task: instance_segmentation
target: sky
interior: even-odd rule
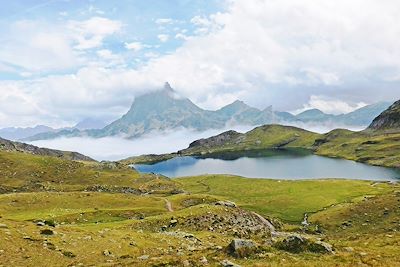
[[[99,0],[15,0],[2,3],[0,14],[0,127],[18,126],[23,127],[43,124],[55,127],[70,126],[85,118],[95,118],[110,121],[118,118],[127,111],[137,95],[161,88],[167,80],[179,94],[189,98],[200,107],[214,110],[239,99],[260,109],[272,105],[277,110],[294,111],[315,108],[334,114],[349,112],[359,107],[380,101],[395,101],[400,97],[400,1],[396,0],[295,0],[121,0],[117,1]]]

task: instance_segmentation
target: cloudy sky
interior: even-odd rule
[[[348,112],[363,105],[383,100],[394,101],[400,97],[400,1],[396,0],[214,0],[121,0],[117,1],[99,0],[15,0],[2,3],[0,11],[0,127],[45,124],[52,126],[68,126],[88,117],[112,120],[127,111],[135,96],[160,88],[166,80],[182,95],[204,108],[216,109],[237,99],[260,108],[273,105],[275,109],[292,111],[315,107],[330,113]]]

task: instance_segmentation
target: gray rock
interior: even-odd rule
[[[103,255],[108,257],[112,256],[112,252],[111,252],[108,250],[104,250],[102,253]]]
[[[233,202],[229,201],[219,201],[214,204],[216,205],[218,205],[222,206],[234,208],[238,206]]]
[[[170,221],[169,227],[173,227],[177,225],[178,223],[178,221],[177,220],[172,218]]]
[[[237,239],[233,239],[227,248],[228,253],[233,256],[236,257],[241,258],[250,256],[256,252],[258,248],[258,246],[251,240]]]
[[[319,241],[315,241],[317,242],[310,242],[308,248],[308,249],[310,252],[319,253],[333,253],[333,250],[332,245],[329,244],[325,242]]]
[[[200,259],[200,263],[203,265],[208,265],[208,261],[206,257],[204,256],[203,255]]]
[[[44,229],[40,231],[40,234],[45,235],[54,235],[54,231],[53,231],[50,229]]]
[[[72,258],[76,257],[76,256],[73,252],[69,251],[63,251],[62,254],[67,257]]]
[[[143,255],[137,258],[140,260],[148,260],[149,259],[149,255]]]
[[[241,266],[229,261],[230,260],[224,260],[221,262],[221,266],[226,267],[241,267]]]
[[[333,249],[331,245],[327,243],[320,241],[314,241],[300,235],[290,235],[284,239],[275,243],[274,246],[279,249],[287,251],[293,253],[299,253],[309,251],[307,252],[320,253],[333,253]]]

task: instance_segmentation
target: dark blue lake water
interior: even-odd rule
[[[400,170],[382,167],[378,167],[347,160],[330,158],[315,155],[307,151],[301,150],[267,150],[263,151],[249,152],[237,154],[216,155],[211,158],[189,157],[179,157],[150,165],[139,164],[134,166],[138,171],[150,173],[151,172],[161,174],[170,177],[192,176],[206,174],[226,174],[237,175],[252,178],[293,179],[305,179],[338,178],[372,180],[391,181],[400,179]]]

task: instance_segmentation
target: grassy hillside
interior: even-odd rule
[[[400,133],[388,133],[364,131],[365,132],[353,132],[346,130],[334,130],[316,141],[314,148],[316,154],[332,157],[339,157],[375,165],[390,167],[400,168]]]
[[[397,184],[362,181],[332,180],[283,181],[262,179],[249,179],[235,176],[215,175],[182,178],[171,180],[166,177],[141,174],[118,163],[79,162],[55,157],[1,151],[0,159],[0,266],[223,266],[222,262],[228,260],[242,266],[322,266],[398,266],[400,257],[397,252],[400,241],[400,208],[400,188]],[[320,148],[332,142],[339,142],[340,138],[355,138],[354,133],[345,131],[330,134],[328,143],[321,140],[324,136],[288,129],[288,135],[278,135],[274,127],[256,129],[247,136],[242,145],[251,149],[251,145],[309,146],[317,142]],[[315,247],[321,240],[332,245],[335,253],[305,250],[298,252],[284,249],[276,244],[284,244],[287,236],[300,236]],[[228,248],[231,240],[238,239],[252,240],[256,247],[243,257],[231,253]],[[309,216],[307,226],[301,223],[306,212]],[[266,132],[271,138],[264,138]]]
[[[138,193],[149,191],[171,191],[176,190],[175,183],[167,178],[155,175],[140,174],[130,168],[123,167],[116,163],[79,162],[48,156],[41,156],[28,154],[17,152],[4,152],[0,151],[0,192],[29,191],[82,191],[80,190],[111,192],[127,192]]]
[[[321,180],[304,180],[292,181],[284,180],[252,179],[234,176],[215,175],[192,177],[175,179],[182,185],[185,190],[196,193],[208,194],[233,200],[240,205],[250,210],[253,210],[263,215],[276,217],[284,221],[298,223],[303,219],[304,213],[310,213],[318,211],[333,204],[338,203],[347,202],[362,195],[379,194],[387,192],[388,188],[387,184],[380,184],[372,186],[373,182],[352,180],[337,180],[333,179]]]

